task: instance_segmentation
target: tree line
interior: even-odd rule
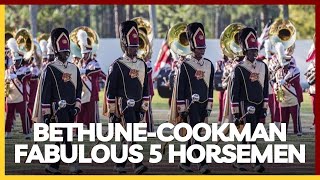
[[[160,38],[164,38],[168,29],[177,22],[200,22],[204,24],[207,38],[219,38],[221,33],[225,27],[231,23],[236,22],[242,23],[249,26],[255,27],[259,33],[270,19],[273,20],[279,17],[284,17],[290,19],[294,24],[297,29],[297,39],[311,39],[315,32],[315,5],[153,5],[154,16],[153,21],[157,30],[156,37]],[[136,17],[141,16],[148,19],[150,18],[150,5],[65,5],[61,6],[55,5],[6,5],[5,22],[6,31],[13,31],[23,27],[36,30],[37,34],[48,33],[55,27],[64,27],[70,31],[79,26],[88,26],[96,30],[101,38],[115,38],[119,36],[118,31],[118,25],[123,21]]]

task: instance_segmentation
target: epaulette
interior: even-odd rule
[[[144,60],[140,58],[136,58],[136,59],[141,61],[144,62],[146,62]]]
[[[114,61],[112,64],[113,64],[118,61],[124,58],[122,57],[120,57],[115,60]]]
[[[211,61],[209,59],[205,58],[202,59],[209,61],[210,63]]]

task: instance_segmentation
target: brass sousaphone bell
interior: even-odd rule
[[[150,58],[152,53],[152,48],[151,44],[153,37],[153,33],[152,29],[151,24],[147,19],[140,17],[135,17],[137,18],[133,18],[132,21],[136,22],[138,27],[139,39],[139,48],[137,53],[137,57],[142,59],[145,60],[148,58]],[[122,51],[125,52],[125,50],[122,44],[121,45]]]
[[[23,28],[19,30],[18,30],[15,36],[15,38],[17,42],[19,49],[24,52],[24,58],[26,61],[31,59],[32,56],[34,52],[34,48],[35,50],[33,39],[31,34],[27,29]]]
[[[274,45],[279,42],[281,42],[283,45],[285,50],[291,46],[295,43],[296,37],[296,29],[292,23],[288,20],[278,19],[274,22],[273,22],[271,26],[270,25],[269,36],[270,42]]]
[[[187,23],[177,23],[169,29],[167,37],[167,42],[171,50],[175,53],[181,56],[186,56],[190,54],[191,54],[190,45],[187,36],[186,31]]]
[[[239,44],[238,40],[239,32],[246,26],[240,23],[232,23],[225,28],[220,37],[220,46],[222,50],[224,55],[231,59],[234,59],[239,56],[243,56],[243,52],[242,49]]]
[[[76,28],[70,33],[69,38],[70,36],[70,44],[71,54],[75,55],[78,57],[82,57],[81,51],[78,38],[77,39],[77,34],[80,29],[86,32],[88,36],[88,45],[92,46],[92,54],[96,54],[99,47],[99,37],[97,33],[92,29],[86,26],[81,26]]]

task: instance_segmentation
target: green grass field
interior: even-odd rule
[[[302,103],[301,110],[302,123],[304,135],[300,137],[298,137],[292,133],[292,122],[290,122],[289,131],[287,137],[287,143],[296,145],[296,147],[300,144],[306,144],[306,163],[304,164],[295,163],[291,164],[265,164],[266,170],[265,174],[314,174],[315,158],[315,135],[314,130],[309,130],[312,125],[313,117],[311,106],[310,98],[308,94],[304,94],[304,102]],[[32,141],[24,140],[22,133],[20,119],[17,117],[16,125],[13,131],[14,135],[13,139],[6,140],[5,155],[5,170],[6,174],[46,174],[44,171],[44,165],[39,163],[25,164],[14,164],[14,144],[26,144],[33,145]],[[146,161],[149,159],[149,144],[157,144],[161,143],[157,138],[148,139],[149,142],[141,143],[144,148],[143,152],[145,155],[144,159],[150,170],[145,174],[185,174],[177,168],[178,162],[171,164],[168,163],[168,154],[164,155],[161,163],[155,164],[151,164]],[[156,128],[160,124],[168,120],[168,99],[163,99],[158,96],[156,91],[152,103],[154,119]],[[81,164],[80,166],[83,171],[84,169],[84,174],[116,174],[113,170],[114,163],[108,161],[106,164]],[[251,171],[243,172],[239,172],[232,168],[230,164],[221,164],[213,163],[209,165],[211,170],[212,174],[256,174]],[[218,104],[217,93],[215,93],[213,113],[209,119],[209,123],[217,122]],[[91,147],[95,145],[93,142],[84,141],[86,142],[86,155],[90,152]],[[61,170],[63,173],[68,174],[68,166],[62,163]],[[258,144],[260,149],[265,147],[270,143],[259,141]],[[101,121],[104,125],[105,129],[107,125],[107,118],[101,115]],[[129,174],[133,172],[130,164],[127,164],[127,171]],[[100,93],[100,113],[101,111],[101,107],[102,93]],[[191,167],[196,171],[196,164]],[[40,143],[39,146],[43,147],[44,143]],[[268,117],[266,122],[270,122],[270,118]],[[179,144],[179,142],[174,141],[173,144]],[[220,143],[221,147],[227,143]],[[247,169],[252,166],[247,165]],[[112,142],[105,144],[108,145],[112,143]],[[198,174],[196,172],[190,174]]]

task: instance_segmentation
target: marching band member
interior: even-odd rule
[[[267,105],[268,99],[268,68],[263,62],[255,60],[258,54],[258,43],[257,39],[256,32],[253,28],[247,27],[242,29],[239,33],[239,42],[245,56],[243,61],[238,64],[234,69],[231,82],[231,112],[233,116],[234,122],[237,125],[244,123],[250,123],[251,129],[252,134],[255,129],[261,118],[266,116]],[[255,113],[246,116],[245,121],[241,121],[240,118],[247,112],[245,112],[249,106],[255,107]],[[254,171],[259,172],[263,172],[265,169],[258,160],[254,167]],[[242,170],[246,169],[240,164],[234,164],[237,169]]]
[[[51,38],[50,36],[47,42],[47,48],[48,62],[50,62],[54,61],[55,57],[55,55],[51,39]]]
[[[105,85],[107,77],[107,76],[101,69],[100,74],[99,82],[102,81],[104,85]],[[97,56],[96,52],[95,54],[94,52],[92,60],[96,62],[97,63],[98,63]],[[100,89],[99,90],[100,92]]]
[[[315,82],[315,47],[313,43],[311,47],[312,48],[310,48],[306,62],[308,62],[310,63],[306,73],[305,74],[307,81],[310,86],[309,89],[309,93],[311,97],[312,107],[314,116],[313,125],[310,129],[313,129],[315,125],[315,95],[316,91]],[[315,36],[314,37],[315,39]]]
[[[225,65],[228,63],[229,59],[226,55],[225,56],[224,54],[222,59],[217,61],[216,64],[215,73],[215,85],[217,92],[218,90],[219,98],[219,107],[218,124],[220,125],[222,121],[224,104],[224,97],[225,89],[222,85],[222,78],[224,71]],[[217,75],[218,73],[221,74],[221,79],[217,80],[216,79],[218,78]]]
[[[101,69],[99,63],[91,58],[92,56],[92,46],[94,42],[89,41],[88,35],[86,31],[81,29],[77,31],[77,36],[79,43],[81,51],[82,57],[80,61],[79,68],[83,84],[81,102],[81,109],[85,109],[85,111],[81,111],[76,118],[76,122],[85,124],[88,129],[90,123],[100,123],[98,107],[99,95],[99,80]]]
[[[154,132],[154,124],[152,110],[152,106],[151,106],[153,95],[154,97],[154,92],[152,76],[153,68],[152,70],[151,57],[152,54],[151,51],[145,59],[145,62],[147,66],[148,84],[148,89],[150,97],[149,107],[147,111],[146,112],[145,116],[145,120],[147,124],[147,131],[150,132]]]
[[[76,115],[80,112],[82,85],[80,73],[77,67],[73,64],[68,62],[67,60],[70,54],[70,45],[69,34],[67,30],[63,28],[57,28],[52,30],[51,35],[52,44],[55,55],[55,61],[49,63],[43,71],[38,88],[36,102],[33,114],[33,120],[37,122],[50,124],[52,118],[54,122],[63,123],[73,123]],[[71,159],[72,153],[72,143],[67,141],[67,129],[62,129],[63,142],[66,146],[66,157]],[[61,160],[58,162],[46,165],[45,171],[51,174],[62,174],[59,170]],[[71,173],[78,174],[82,172],[78,167],[77,162],[69,164],[69,172]],[[60,142],[56,142],[56,145],[60,146]]]
[[[280,68],[280,64],[278,62],[277,57],[274,52],[274,48],[272,44],[268,38],[266,41],[265,39],[265,57],[263,61],[268,67],[269,73],[269,86],[268,105],[271,117],[271,123],[273,123],[277,124],[278,128],[280,125],[280,115],[279,104],[277,100],[276,99],[275,92],[273,88],[273,82],[275,71],[276,71]]]
[[[41,73],[41,72],[36,63],[34,58],[33,56],[31,61],[30,59],[31,64],[28,66],[30,70],[31,74],[31,77],[29,83],[29,89],[30,89],[28,105],[28,112],[30,119],[30,129],[32,126],[32,115],[34,107],[36,96],[39,80]]]
[[[16,39],[12,38],[8,40],[8,46],[10,49],[13,62],[12,66],[6,70],[6,75],[5,79],[10,82],[9,87],[9,93],[7,98],[6,96],[6,109],[7,111],[6,116],[5,131],[6,133],[5,138],[12,138],[11,129],[12,131],[13,122],[15,119],[15,112],[18,112],[20,115],[22,123],[23,133],[25,135],[25,139],[31,139],[30,122],[28,111],[28,102],[29,98],[28,91],[28,84],[30,80],[31,74],[30,69],[26,66],[28,62],[24,57],[24,52],[20,51],[17,44]]]
[[[213,88],[214,69],[213,65],[210,60],[203,58],[205,51],[206,46],[204,28],[202,24],[196,22],[187,25],[187,36],[190,44],[190,48],[192,52],[192,55],[187,57],[181,64],[177,78],[176,99],[176,107],[170,107],[173,108],[177,108],[176,110],[179,115],[184,121],[189,123],[193,127],[198,123],[205,122],[205,119],[210,116],[212,110],[213,98]],[[205,174],[211,173],[204,160],[200,163],[199,168],[200,173]],[[179,168],[187,172],[192,172],[190,167],[191,163],[188,159],[187,162],[179,164]],[[187,143],[187,148],[194,144],[200,144],[200,142],[190,139]],[[195,151],[195,156],[199,157],[200,153],[199,151]]]
[[[42,66],[44,67],[48,62],[48,57],[47,44],[48,44],[46,40],[42,39],[39,43],[42,54]]]
[[[233,122],[233,117],[231,112],[230,114],[231,109],[230,100],[231,96],[230,92],[231,86],[231,79],[233,75],[234,71],[234,68],[240,63],[241,63],[244,58],[244,56],[236,56],[235,58],[231,59],[226,63],[225,64],[224,70],[222,78],[222,86],[225,90],[223,100],[224,101],[223,110],[222,122],[226,122],[228,123]]]
[[[285,55],[284,47],[283,47],[282,43],[278,43],[274,46],[277,52],[277,57],[281,66],[281,68],[276,71],[275,78],[274,88],[277,95],[277,100],[279,101],[280,115],[280,119],[281,123],[286,123],[288,129],[290,114],[293,120],[294,133],[301,137],[302,133],[302,130],[300,116],[300,105],[303,101],[303,97],[302,90],[300,83],[300,72],[298,68],[290,63],[292,57]]]
[[[311,97],[312,107],[313,113],[314,115],[313,124],[311,128],[312,129],[314,128],[315,124],[315,92],[316,88],[315,83],[315,59],[311,60],[313,61],[309,61],[310,63],[307,71],[306,76],[307,81],[310,86],[309,89],[309,93]]]
[[[120,40],[121,44],[124,48],[124,55],[113,62],[109,69],[109,74],[105,94],[107,99],[104,105],[105,109],[109,114],[109,118],[111,122],[121,122],[125,127],[125,123],[138,123],[143,120],[145,113],[148,109],[149,103],[148,82],[147,67],[145,63],[142,59],[137,58],[137,54],[139,45],[139,34],[137,24],[133,21],[125,21],[120,24]],[[135,174],[141,174],[149,169],[140,162],[133,165]],[[117,163],[114,170],[119,173],[126,173],[125,168],[127,161],[123,163]],[[121,149],[116,156],[122,156],[122,144],[125,143],[123,138],[121,145]],[[128,142],[129,146],[136,143],[134,142]],[[103,114],[106,114],[105,110]]]

